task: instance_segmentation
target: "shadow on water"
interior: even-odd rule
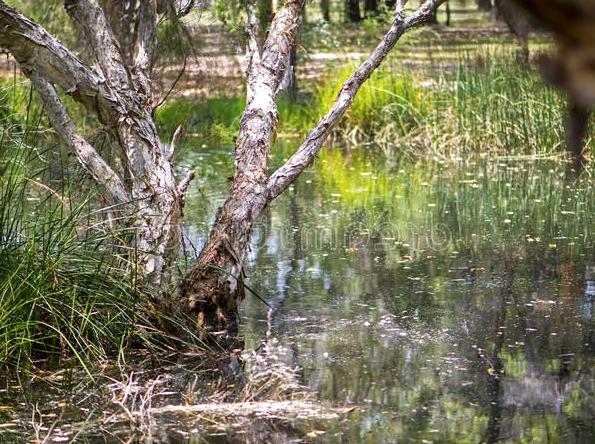
[[[242,308],[246,354],[223,363],[234,377],[225,379],[183,362],[145,377],[161,395],[154,406],[240,400],[318,400],[324,405],[351,407],[348,413],[304,420],[286,413],[265,417],[255,414],[223,421],[207,414],[171,413],[156,415],[144,429],[124,417],[93,432],[91,442],[129,437],[150,442],[290,442],[318,440],[325,442],[591,442],[595,436],[595,400],[593,300],[595,296],[595,190],[589,169],[578,178],[566,179],[566,166],[550,161],[493,160],[466,164],[388,162],[382,155],[332,150],[322,155],[312,170],[275,202],[256,227],[248,262],[249,284],[270,306],[249,295]],[[198,180],[186,207],[188,244],[199,250],[215,210],[222,201],[230,168],[227,151],[207,150],[187,157],[187,164],[196,168]],[[68,401],[79,419],[86,408],[104,409],[106,405],[79,395]],[[0,403],[8,405],[19,397],[7,385]],[[117,401],[126,391],[126,380],[111,388]],[[44,402],[63,403],[63,397],[48,395]],[[0,407],[0,414],[7,423],[15,418]]]

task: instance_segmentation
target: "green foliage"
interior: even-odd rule
[[[232,32],[242,32],[245,24],[245,13],[244,2],[240,0],[215,0],[214,7],[215,16]]]
[[[388,125],[395,131],[396,135],[404,135],[423,124],[424,117],[430,112],[424,89],[417,85],[418,80],[410,74],[396,74],[387,70],[382,70],[373,74],[360,90],[347,114],[340,124],[343,135],[352,140],[354,135],[372,138]],[[320,117],[328,110],[334,101],[343,83],[357,67],[351,64],[333,72],[333,81],[321,82],[316,92],[316,112]]]
[[[24,15],[39,23],[51,34],[59,38],[66,46],[71,47],[75,46],[78,42],[78,36],[72,25],[72,23],[69,19],[65,10],[63,0],[46,0],[42,1],[36,0],[10,0],[5,2]]]
[[[157,39],[159,46],[159,52],[161,59],[164,55],[172,57],[182,57],[191,53],[193,48],[191,43],[184,33],[182,26],[178,21],[166,20],[159,25],[157,32]]]
[[[75,357],[83,366],[92,361],[103,358],[126,343],[135,335],[139,340],[141,330],[137,325],[147,321],[142,319],[146,298],[135,287],[132,282],[122,279],[113,259],[109,259],[107,241],[97,235],[80,236],[77,232],[85,223],[85,203],[72,207],[55,191],[47,191],[35,178],[40,171],[31,171],[34,157],[26,143],[8,139],[5,132],[0,145],[4,154],[0,164],[0,293],[0,364],[26,365],[37,359],[52,356]]]
[[[382,67],[366,82],[356,97],[353,105],[335,132],[336,139],[356,144],[369,142],[383,147],[417,154],[430,153],[439,156],[459,156],[469,153],[487,153],[504,152],[546,154],[558,151],[563,140],[564,103],[559,94],[545,85],[539,74],[529,67],[519,64],[513,56],[506,54],[487,54],[477,59],[461,58],[453,71],[431,68],[423,72],[401,74]],[[342,83],[353,67],[334,73],[332,81],[321,82],[316,94],[316,109],[320,116],[333,102]]]
[[[198,133],[204,138],[214,138],[225,144],[232,143],[239,127],[239,120],[245,106],[245,97],[239,98],[213,98],[203,102],[192,99],[184,99],[168,102],[158,109],[156,113],[156,120],[165,138],[172,135],[178,125],[182,125],[187,132]]]
[[[399,65],[391,61],[375,72],[359,91],[352,106],[333,133],[334,141],[348,145],[373,144],[388,152],[455,158],[472,153],[485,155],[489,153],[544,154],[560,153],[564,137],[564,100],[557,92],[547,86],[535,70],[518,63],[513,55],[506,53],[491,54],[486,52],[482,57],[460,57],[455,65],[446,70],[434,66],[422,71],[395,72]],[[230,144],[237,131],[245,102],[243,97],[231,98],[213,98],[199,104],[187,99],[169,103],[160,109],[157,116],[165,134],[171,134],[178,124],[184,124],[188,130],[206,136],[214,136]],[[281,123],[279,131],[286,134],[305,135],[332,105],[343,83],[356,68],[352,63],[332,71],[332,75],[317,83],[313,94],[305,97],[301,102],[293,102],[281,97],[278,104]]]

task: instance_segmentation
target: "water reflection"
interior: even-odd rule
[[[537,165],[509,162],[473,165],[467,167],[400,165],[397,172],[357,154],[338,159],[334,153],[271,209],[258,228],[250,259],[251,280],[277,309],[271,334],[295,351],[306,384],[327,400],[367,407],[352,415],[346,424],[329,424],[326,437],[329,441],[376,442],[463,442],[529,441],[544,442],[590,442],[594,436],[593,327],[591,312],[593,300],[593,186],[589,177],[570,183],[564,181],[564,167],[549,163]],[[267,310],[254,299],[246,302],[244,331],[250,344],[256,344],[264,334]],[[336,169],[328,169],[325,162],[344,165],[354,179],[348,180]]]
[[[301,370],[297,376],[324,401],[356,408],[340,419],[292,424],[286,422],[248,419],[240,428],[212,430],[199,417],[164,415],[154,425],[153,442],[282,442],[317,439],[326,442],[592,442],[595,437],[595,343],[592,311],[595,294],[595,191],[589,171],[577,180],[565,180],[565,167],[552,162],[489,161],[465,165],[430,163],[385,162],[381,155],[331,150],[324,154],[310,171],[267,210],[256,226],[248,260],[249,285],[267,300],[268,306],[249,294],[244,304],[242,329],[248,350],[258,350]],[[186,158],[187,165],[198,169],[198,180],[186,206],[186,244],[189,252],[200,249],[215,211],[223,200],[231,165],[228,151],[212,150]],[[180,390],[198,397],[194,382],[203,377],[191,367],[178,369]],[[16,397],[0,390],[0,404]],[[107,437],[114,431],[108,430],[92,435]],[[185,399],[167,399],[167,403],[183,403]],[[286,155],[279,150],[277,162]]]

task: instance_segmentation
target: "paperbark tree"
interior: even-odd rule
[[[144,0],[132,18],[116,7],[103,9],[97,0],[65,0],[66,10],[85,38],[93,68],[80,60],[39,25],[23,16],[0,0],[0,45],[10,51],[19,63],[24,74],[29,77],[44,105],[52,126],[101,188],[106,199],[126,212],[128,226],[135,235],[138,254],[139,269],[149,284],[162,285],[168,269],[178,252],[184,195],[192,174],[178,182],[174,176],[170,150],[160,142],[152,115],[155,100],[151,85],[151,75],[156,45],[158,6],[157,0]],[[333,105],[287,162],[271,175],[268,170],[268,158],[279,120],[276,102],[281,83],[287,71],[306,0],[286,0],[274,16],[264,45],[259,44],[258,18],[255,1],[248,1],[248,33],[247,104],[241,119],[235,150],[235,169],[227,199],[217,214],[209,237],[195,264],[182,282],[178,307],[194,328],[233,336],[237,329],[237,307],[243,297],[244,259],[248,250],[254,222],[268,204],[280,194],[312,163],[327,137],[352,103],[359,89],[406,31],[427,23],[444,0],[426,0],[415,13],[405,16],[403,0],[398,2],[393,22],[376,48],[343,85]],[[69,116],[56,87],[83,105],[95,115],[120,148],[121,171],[97,152],[78,131]],[[126,19],[135,26],[122,25]]]
[[[88,59],[96,65],[92,68],[83,62],[40,26],[0,1],[0,46],[8,50],[18,62],[23,73],[29,78],[44,104],[50,123],[99,186],[106,199],[129,228],[132,238],[128,246],[130,257],[138,266],[138,271],[151,285],[162,285],[164,276],[177,255],[180,241],[183,196],[189,180],[176,181],[170,160],[171,154],[160,141],[153,118],[154,95],[151,86],[151,74],[156,45],[157,13],[157,0],[147,0],[138,11],[138,19],[134,27],[119,26],[119,42],[104,11],[96,0],[65,0],[65,8],[85,38]],[[96,117],[120,149],[120,162],[123,167],[118,171],[114,163],[102,158],[97,151],[77,130],[67,113],[56,87],[81,104]],[[123,10],[108,7],[113,21],[122,19]]]

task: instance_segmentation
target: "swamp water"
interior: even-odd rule
[[[277,359],[298,370],[299,379],[323,404],[349,408],[344,414],[324,420],[288,420],[281,415],[246,422],[240,427],[212,427],[214,421],[206,415],[172,414],[153,417],[143,436],[121,423],[112,427],[90,423],[77,435],[82,442],[358,442],[381,443],[410,442],[592,442],[595,438],[595,352],[593,306],[595,295],[595,193],[591,168],[577,180],[565,177],[566,166],[555,161],[495,158],[478,162],[415,164],[357,150],[345,153],[335,150],[326,152],[306,174],[268,209],[257,225],[247,267],[250,288],[268,302],[272,310],[248,292],[242,313],[246,350],[256,350],[264,340],[285,350]],[[197,169],[197,178],[186,209],[188,249],[200,248],[217,207],[222,203],[230,166],[230,151],[202,149],[186,158],[186,165]],[[70,441],[78,429],[67,415],[48,417],[38,436]],[[66,397],[49,402],[41,393],[24,394],[38,400],[38,412],[57,411]],[[86,412],[108,408],[86,402],[79,394],[72,411],[79,411],[76,421],[84,421]],[[2,387],[0,404],[23,403],[22,395]],[[20,442],[14,431],[0,431],[0,442]],[[0,409],[0,422],[12,420],[10,412]],[[54,436],[47,432],[55,421]]]

